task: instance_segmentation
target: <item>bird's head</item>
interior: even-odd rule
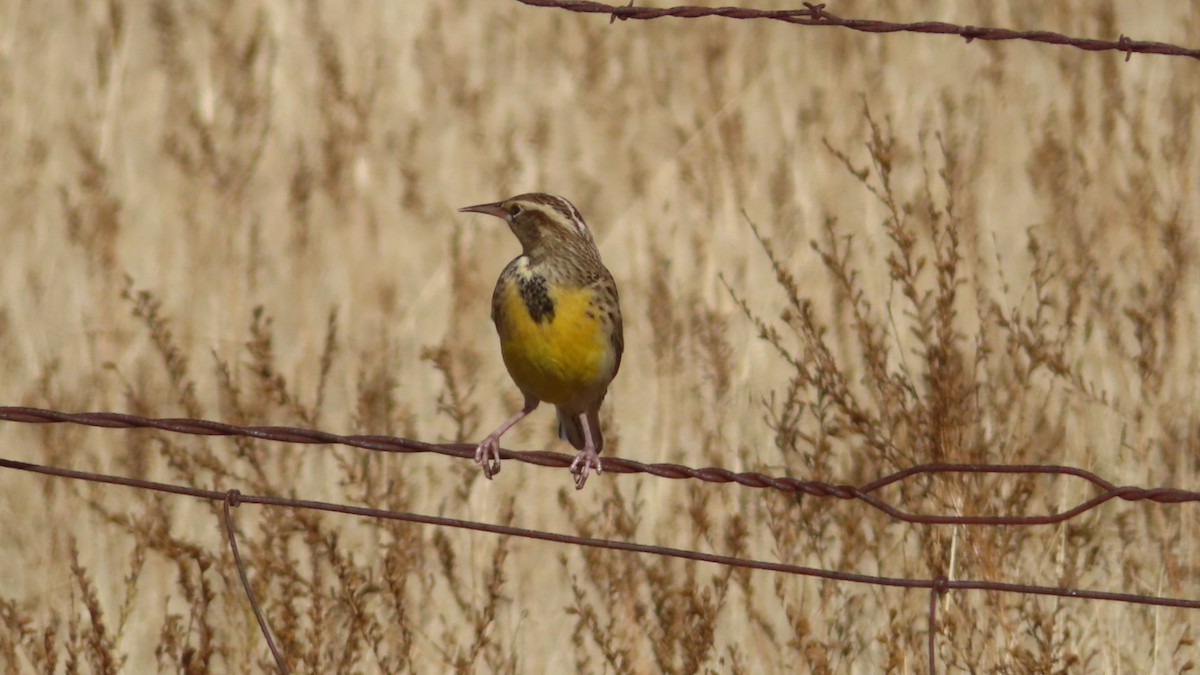
[[[526,255],[532,256],[565,248],[574,249],[582,246],[594,249],[594,240],[579,211],[567,200],[559,196],[543,193],[527,193],[496,202],[460,208],[460,212],[484,213],[504,219],[520,242]]]

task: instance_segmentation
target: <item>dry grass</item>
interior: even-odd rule
[[[107,410],[470,441],[521,403],[502,368],[486,310],[492,280],[517,247],[508,232],[462,219],[453,208],[536,188],[568,195],[587,216],[623,292],[627,356],[603,416],[613,454],[855,483],[921,461],[1054,462],[1088,467],[1118,483],[1195,487],[1199,473],[1200,269],[1195,224],[1200,216],[1200,81],[1191,62],[1010,43],[966,46],[959,40],[714,20],[619,23],[502,3],[100,2],[77,6],[0,1],[0,276],[0,402],[75,410]],[[276,636],[297,672],[923,672],[926,595],[320,514],[244,506],[236,512],[242,550]],[[630,476],[603,476],[576,494],[567,473],[512,464],[491,484],[466,462],[165,434],[0,425],[6,457],[212,487],[315,498],[645,541],[873,574],[1010,580],[1197,597],[1196,507],[1113,504],[1055,528],[906,527],[856,505]],[[0,473],[0,667],[15,672],[240,672],[271,667],[210,504]],[[938,661],[953,672],[1179,672],[1197,661],[1191,612],[970,592],[941,598]],[[841,15],[934,20],[1183,42],[1200,33],[1200,11],[1164,0],[1132,10],[1113,2],[955,7],[940,15],[921,3],[839,5]],[[891,488],[886,497],[921,512],[978,514],[1062,511],[1091,493],[1075,481],[927,478]],[[541,412],[505,438],[509,446],[561,449]]]

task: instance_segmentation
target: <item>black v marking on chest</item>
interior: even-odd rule
[[[532,319],[538,323],[549,323],[553,321],[555,314],[554,303],[549,294],[545,277],[536,275],[518,277],[517,282],[518,291],[522,300]]]

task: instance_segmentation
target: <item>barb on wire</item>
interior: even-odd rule
[[[827,11],[824,4],[804,3],[804,9],[786,10],[762,10],[738,7],[677,6],[666,8],[636,7],[632,4],[621,6],[586,0],[516,0],[525,5],[553,8],[582,13],[609,14],[611,22],[617,20],[650,20],[664,17],[695,18],[714,16],[732,19],[766,19],[807,26],[834,26],[862,32],[875,33],[907,32],[912,33],[954,35],[964,38],[968,44],[975,40],[995,41],[1020,40],[1066,46],[1088,51],[1123,51],[1127,62],[1132,53],[1156,54],[1200,59],[1200,49],[1191,49],[1169,43],[1133,40],[1123,34],[1115,41],[1073,37],[1049,31],[1027,31],[930,21],[903,23],[875,20],[842,18]]]
[[[718,467],[696,468],[667,463],[648,464],[617,457],[605,457],[601,459],[605,473],[643,473],[670,479],[693,479],[716,483],[735,483],[745,487],[776,490],[813,496],[858,500],[898,520],[914,524],[1023,526],[1057,524],[1071,519],[1115,499],[1161,503],[1200,502],[1200,492],[1165,487],[1149,488],[1116,485],[1087,470],[1069,466],[1047,465],[1011,465],[932,463],[909,467],[860,486],[843,485],[767,475],[757,472],[735,472]],[[1070,476],[1090,482],[1100,490],[1098,494],[1065,511],[1043,515],[954,515],[913,513],[887,503],[874,494],[888,486],[921,474],[1008,474]],[[263,440],[304,444],[337,444],[390,453],[430,452],[461,458],[474,458],[475,446],[471,444],[434,444],[396,437],[363,435],[344,436],[316,430],[271,426],[240,426],[205,420],[179,418],[157,419],[110,412],[73,413],[28,407],[0,407],[0,420],[28,423],[69,423],[106,428],[148,428],[195,435],[241,436]],[[541,451],[517,451],[501,449],[500,457],[542,466],[567,468],[574,459],[571,455]]]

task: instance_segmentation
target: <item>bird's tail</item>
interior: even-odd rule
[[[584,430],[578,415],[567,415],[562,408],[556,408],[559,426],[559,437],[569,442],[577,449],[583,449],[585,445],[585,437]],[[588,426],[591,433],[596,452],[600,452],[603,447],[603,436],[601,432],[598,416],[598,408],[594,408],[587,413]]]

